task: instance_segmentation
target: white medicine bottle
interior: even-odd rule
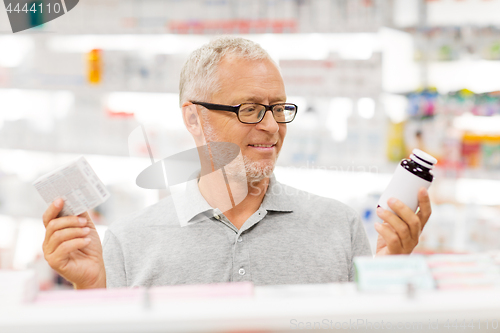
[[[434,157],[418,149],[414,149],[409,159],[403,159],[398,166],[389,184],[379,200],[378,205],[383,208],[392,212],[387,203],[388,199],[392,197],[398,199],[415,212],[418,206],[418,192],[421,187],[429,188],[433,180],[433,175],[432,170],[437,161]]]

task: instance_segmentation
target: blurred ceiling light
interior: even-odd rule
[[[247,38],[255,42],[260,44],[268,53],[273,60],[277,63],[279,63],[279,61],[282,57],[281,56],[283,44],[283,39],[278,39],[274,34],[268,33],[257,35],[252,35]]]
[[[488,179],[475,179],[461,178],[456,181],[456,199],[459,203],[466,204],[489,205],[500,205],[500,196],[497,191],[500,187],[500,181]]]
[[[421,85],[421,67],[419,63],[414,61],[415,49],[415,39],[410,33],[399,30],[388,28],[381,28],[378,34],[379,38],[378,40],[383,51],[382,64],[382,80],[383,90],[392,93],[404,93],[408,91],[413,91]]]
[[[438,92],[445,93],[461,89],[464,87],[477,93],[482,93],[500,90],[500,84],[498,78],[500,75],[500,62],[496,60],[472,59],[461,59],[453,61],[446,61],[430,62],[428,70],[429,76],[429,84],[437,88]],[[399,73],[400,78],[403,73]]]
[[[143,124],[153,124],[166,129],[178,130],[184,128],[181,112],[179,107],[178,94],[170,93],[160,93],[116,92],[108,94],[106,106],[110,112],[119,113],[123,112],[133,114],[138,121]]]
[[[304,34],[246,34],[241,36],[260,44],[271,56],[276,61],[283,59],[326,59],[330,53],[339,53],[342,58],[351,59],[369,59],[373,52],[382,50],[376,33],[355,33],[333,34],[306,33]],[[136,51],[146,54],[187,54],[198,48],[209,41],[212,36],[208,35],[187,35],[163,34],[161,35],[90,35],[68,36],[56,36],[49,38],[47,44],[49,49],[56,52],[70,52],[83,53],[95,48],[106,50],[127,51]]]
[[[206,36],[189,35],[183,36],[172,34],[164,34],[160,35],[91,35],[69,36],[56,36],[49,39],[47,43],[49,49],[56,52],[81,53],[88,52],[89,50],[97,48],[105,50],[124,51],[135,51],[147,54],[176,54],[189,53],[209,41],[210,37]]]
[[[34,44],[33,39],[27,36],[0,36],[0,67],[16,67],[20,65],[23,61],[26,55],[34,48]]]
[[[357,101],[357,105],[358,113],[362,118],[369,119],[373,118],[373,117],[375,113],[375,101],[371,98],[361,98]]]
[[[390,119],[394,123],[399,123],[403,121],[407,118],[407,113],[408,101],[406,97],[404,96],[392,94],[383,94],[381,97],[381,103],[386,113]]]
[[[66,118],[68,112],[73,108],[75,101],[75,97],[73,93],[68,91],[56,91],[52,93],[53,106],[52,108],[53,112],[53,116],[58,119]]]
[[[41,175],[40,170],[50,170],[52,160],[55,158],[46,152],[36,152],[24,150],[12,149],[0,149],[0,169],[4,173],[17,175],[21,181],[30,183],[35,179]],[[36,164],[32,162],[36,160]]]
[[[454,127],[461,130],[465,131],[469,131],[477,133],[488,134],[500,134],[500,116],[497,115],[493,116],[475,116],[470,113],[466,113],[462,115],[454,118],[453,123]]]
[[[330,53],[330,49],[328,48],[328,44],[325,37],[321,34],[317,33],[310,34],[308,39],[309,45],[306,49],[308,53],[307,59],[315,60],[319,60],[326,59]]]
[[[58,91],[52,92],[33,90],[5,89],[0,89],[0,123],[8,121],[14,121],[23,119],[28,120],[35,129],[46,132],[53,129],[54,119],[64,118],[67,114],[74,104],[74,97],[73,93],[66,91]]]
[[[270,55],[275,61],[279,61],[281,59],[309,59],[318,60],[327,58],[330,50],[327,46],[326,37],[320,34],[294,34],[294,39],[287,35],[269,34],[264,34],[262,35],[245,35],[241,37],[251,40],[261,45]]]
[[[345,33],[341,34],[315,33],[310,33],[306,34],[295,34],[291,35],[287,34],[246,35],[242,36],[258,43],[275,58],[284,59],[310,59],[315,60],[324,59],[333,53],[338,53],[341,58],[350,59],[369,59],[374,51],[381,51],[381,46],[378,35],[374,33]]]
[[[332,132],[331,134],[334,141],[339,142],[346,141],[348,133],[348,128],[347,119],[351,116],[353,108],[353,102],[350,98],[341,97],[337,98],[331,98],[329,112],[326,123],[326,127]]]
[[[368,34],[364,34],[360,33],[345,39],[345,43],[339,52],[341,58],[349,59],[366,60],[371,58],[374,51],[374,42],[375,36]]]

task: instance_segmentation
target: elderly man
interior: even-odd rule
[[[341,282],[354,280],[353,257],[371,254],[367,237],[360,219],[354,210],[339,202],[297,190],[279,183],[273,176],[273,170],[286,135],[287,124],[294,119],[297,109],[295,105],[287,102],[283,80],[276,64],[260,46],[242,38],[223,37],[213,40],[192,53],[183,68],[180,80],[180,100],[184,122],[198,148],[214,142],[224,142],[238,146],[245,176],[243,195],[228,208],[219,209],[224,204],[219,194],[228,190],[238,191],[238,186],[216,184],[213,177],[200,177],[187,185],[186,190],[177,197],[182,204],[176,204],[171,196],[111,226],[106,233],[102,248],[93,223],[87,213],[79,216],[56,218],[64,203],[59,199],[49,206],[43,217],[47,232],[43,247],[46,260],[54,269],[78,288],[124,287],[240,281],[252,281],[255,285]],[[379,208],[377,214],[384,222],[375,226],[379,234],[377,255],[402,254],[411,253],[431,212],[429,197],[424,188],[419,194],[420,211],[416,214],[398,200],[389,200],[389,205],[395,213]]]

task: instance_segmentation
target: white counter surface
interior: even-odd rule
[[[252,288],[250,295],[244,295],[248,290],[238,293],[215,296],[179,296],[157,297],[155,290],[151,290],[146,298],[144,289],[129,290],[116,290],[111,293],[112,297],[102,297],[103,291],[94,294],[77,292],[42,292],[35,303],[0,307],[0,333],[37,332],[64,333],[91,332],[141,332],[285,332],[308,328],[336,330],[350,326],[361,331],[368,327],[390,330],[415,328],[420,331],[436,331],[436,320],[440,331],[472,330],[471,321],[474,320],[474,330],[500,331],[500,289],[458,291],[417,292],[412,299],[406,294],[368,294],[356,292],[354,284],[326,284],[318,285],[263,287]],[[445,327],[448,320],[449,328]]]

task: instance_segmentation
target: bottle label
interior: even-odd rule
[[[406,170],[400,165],[398,165],[393,177],[379,200],[378,205],[387,210],[393,211],[388,207],[387,201],[392,197],[399,199],[413,211],[416,211],[418,204],[418,192],[421,187],[428,189],[432,183],[419,177]]]

